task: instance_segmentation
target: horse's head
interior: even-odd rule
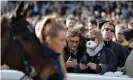
[[[24,4],[24,2],[21,2],[21,3],[17,5],[17,6],[14,10],[13,15],[10,19],[11,26],[14,32],[17,36],[28,35],[30,34],[30,32],[27,28],[29,25],[28,21],[26,20],[28,7],[28,4]]]
[[[13,13],[13,16],[9,19],[6,18],[4,14],[1,18],[1,33],[2,37],[1,35],[2,41],[1,40],[2,44],[2,55],[5,51],[8,52],[7,50],[7,46],[11,45],[10,43],[13,43],[14,42],[13,39],[10,39],[8,38],[11,37],[13,38],[15,36],[18,41],[20,44],[21,50],[22,48],[23,54],[24,52],[26,56],[30,57],[38,55],[41,55],[37,52],[43,53],[40,51],[42,51],[41,49],[41,45],[33,32],[33,29],[29,26],[31,26],[27,20],[26,21],[26,16],[28,8],[29,8],[28,5],[29,4],[25,4],[24,2],[21,2],[15,9]],[[16,47],[15,44],[11,46],[14,47]],[[14,34],[14,35],[11,35],[11,31]],[[9,29],[10,28],[12,29]],[[8,43],[9,41],[9,44]],[[16,51],[17,53],[17,50]]]
[[[55,73],[57,73],[57,71],[48,57],[44,56],[46,57],[44,59],[43,49],[41,45],[41,44],[38,39],[32,31],[32,30],[29,29],[32,28],[28,26],[30,26],[27,20],[26,19],[27,7],[28,9],[27,5],[24,5],[24,2],[21,2],[16,8],[14,11],[14,15],[8,20],[4,15],[1,19],[1,33],[2,42],[1,40],[2,46],[2,63],[6,64],[10,66],[10,68],[16,69],[24,71],[23,61],[18,54],[19,52],[15,42],[16,42],[16,40],[19,42],[19,47],[20,47],[23,54],[30,64],[30,65],[34,66],[37,72],[45,72],[43,73],[45,76],[49,76]],[[47,65],[43,66],[43,70],[40,70],[40,66],[45,64]],[[13,32],[14,35],[10,36],[11,32]],[[15,36],[16,38],[14,41],[13,37]],[[49,71],[53,70],[52,71],[52,72]],[[11,39],[9,38],[12,37]]]

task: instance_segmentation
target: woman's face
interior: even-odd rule
[[[50,38],[48,42],[48,46],[56,52],[58,53],[62,53],[63,50],[66,45],[67,31],[63,30],[59,30],[57,33],[57,37],[53,38]]]
[[[96,44],[96,48],[99,44],[97,37],[95,35],[89,34],[87,38],[88,38],[88,41],[94,41]]]
[[[120,33],[116,33],[116,38],[118,42],[123,42],[124,38],[124,37],[123,33],[119,32]]]

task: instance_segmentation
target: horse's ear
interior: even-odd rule
[[[16,14],[17,16],[22,15],[23,10],[24,6],[24,1],[20,2],[20,3],[17,7]]]
[[[27,12],[29,8],[29,3],[26,3],[25,5],[24,1],[23,1],[19,3],[15,9],[14,14],[14,16],[12,16],[16,19],[19,19],[23,17],[26,17],[27,16]]]
[[[24,1],[23,1],[18,4],[17,5],[13,13],[13,15],[12,19],[14,20],[18,19],[23,16],[23,11]]]

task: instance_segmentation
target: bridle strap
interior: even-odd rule
[[[5,46],[8,46],[10,39],[13,39],[15,43],[18,53],[18,54],[20,57],[22,61],[25,68],[25,76],[29,76],[30,74],[30,67],[28,61],[25,59],[22,49],[21,49],[19,41],[17,40],[12,28],[9,22],[10,21],[6,21],[6,22],[8,26],[10,36],[9,36],[7,45]]]
[[[8,38],[6,41],[5,49],[4,49],[3,53],[6,53],[5,52],[6,50],[12,37],[11,38],[10,31],[7,36]],[[2,63],[4,61],[5,57],[6,54],[4,54],[2,56]]]

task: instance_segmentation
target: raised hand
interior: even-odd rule
[[[73,58],[69,57],[66,63],[66,67],[76,67],[74,66],[78,65],[77,60],[75,59],[71,59]]]
[[[87,65],[79,63],[81,64],[79,66],[81,70],[87,69],[89,67]]]

